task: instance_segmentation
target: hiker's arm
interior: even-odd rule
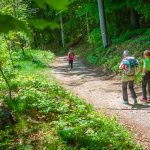
[[[146,68],[143,67],[142,74],[142,78],[144,78],[146,74]]]
[[[145,76],[146,72],[146,64],[145,61],[143,65],[142,76]]]
[[[124,67],[123,62],[121,62],[119,68],[119,69],[124,70],[125,69],[125,65]]]
[[[120,64],[119,69],[123,70],[122,69],[121,65]]]
[[[146,68],[143,67],[143,72],[145,75],[146,71]]]
[[[119,66],[119,69],[122,69],[122,61]]]

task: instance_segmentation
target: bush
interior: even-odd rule
[[[118,38],[112,39],[112,46],[109,46],[111,47],[105,49],[102,47],[102,43],[99,32],[99,29],[96,29],[91,32],[91,42],[89,46],[86,45],[86,51],[82,51],[82,52],[78,50],[78,53],[82,55],[80,56],[86,58],[87,62],[92,65],[102,68],[104,71],[108,71],[115,72],[116,74],[120,73],[119,66],[120,63],[122,59],[122,56],[123,50],[127,49],[130,50],[131,55],[135,56],[138,59],[140,63],[140,71],[137,76],[136,78],[136,82],[139,83],[141,82],[141,71],[143,55],[143,51],[146,49],[149,49],[150,45],[149,39],[150,37],[150,30],[145,28],[141,28],[143,29],[132,30],[134,31],[128,31],[124,33],[123,33]],[[80,47],[77,49],[83,49],[83,44],[81,48]]]
[[[102,41],[101,34],[99,28],[95,28],[90,34],[89,37],[90,35],[90,42],[89,40],[90,44],[91,44],[95,46],[95,47],[98,46],[102,45]]]
[[[6,127],[7,130],[3,131],[0,131],[1,136],[0,139],[0,149],[43,149],[63,149],[68,150],[87,149],[92,149],[96,150],[103,149],[141,149],[139,146],[135,145],[131,139],[131,136],[118,123],[115,118],[111,119],[105,116],[95,112],[93,108],[82,100],[60,86],[56,82],[53,78],[46,79],[44,74],[48,72],[43,68],[42,70],[37,67],[35,68],[33,61],[30,63],[30,67],[33,69],[34,73],[29,73],[24,66],[29,64],[29,60],[27,61],[21,60],[22,67],[16,69],[17,73],[15,77],[12,76],[14,85],[17,85],[13,91],[14,95],[14,101],[6,101],[8,100],[6,95],[3,97],[8,104],[8,106],[12,109],[17,121],[16,125],[13,127]]]

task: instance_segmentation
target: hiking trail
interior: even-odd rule
[[[82,98],[88,103],[92,104],[95,108],[98,111],[102,111],[111,117],[114,115],[117,115],[119,120],[120,124],[122,124],[130,131],[134,132],[136,141],[143,145],[143,146],[149,150],[150,150],[150,103],[143,103],[138,100],[138,104],[134,105],[129,93],[129,101],[130,105],[126,105],[122,104],[122,95],[121,82],[118,78],[114,78],[110,75],[111,76],[106,76],[103,74],[97,72],[92,69],[85,66],[79,58],[76,59],[74,63],[74,68],[71,72],[68,70],[68,66],[67,57],[57,57],[53,65],[53,74],[63,87],[70,90],[78,96]],[[139,87],[135,87],[135,90],[139,99],[141,96],[141,90]]]

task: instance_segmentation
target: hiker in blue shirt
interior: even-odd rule
[[[133,57],[129,56],[129,51],[127,50],[125,50],[123,54],[124,57],[123,60],[122,60],[119,68],[122,70],[122,87],[123,99],[123,103],[125,104],[129,104],[128,97],[127,89],[127,85],[129,84],[129,88],[131,93],[132,98],[134,102],[135,105],[137,102],[137,98],[134,88],[134,81],[136,73],[137,73],[138,63],[137,59],[136,59]]]

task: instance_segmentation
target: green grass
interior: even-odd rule
[[[85,102],[68,91],[67,91],[57,84],[57,82],[51,77],[48,65],[49,61],[50,63],[54,57],[53,53],[47,52],[36,51],[32,51],[23,59],[20,53],[15,53],[13,54],[15,64],[20,66],[13,69],[7,67],[5,72],[11,81],[11,85],[13,90],[13,101],[10,101],[5,94],[7,89],[6,90],[5,83],[1,84],[1,88],[3,91],[0,96],[8,105],[12,110],[17,122],[15,126],[8,126],[3,130],[0,131],[0,149],[15,150],[38,150],[42,149],[51,150],[105,150],[111,149],[113,150],[118,149],[123,150],[128,149],[133,150],[137,150],[142,149],[137,145],[133,141],[132,136],[120,125],[118,123],[115,117],[111,119],[97,112],[95,112],[91,105],[85,104]],[[33,61],[33,57],[35,61]]]

